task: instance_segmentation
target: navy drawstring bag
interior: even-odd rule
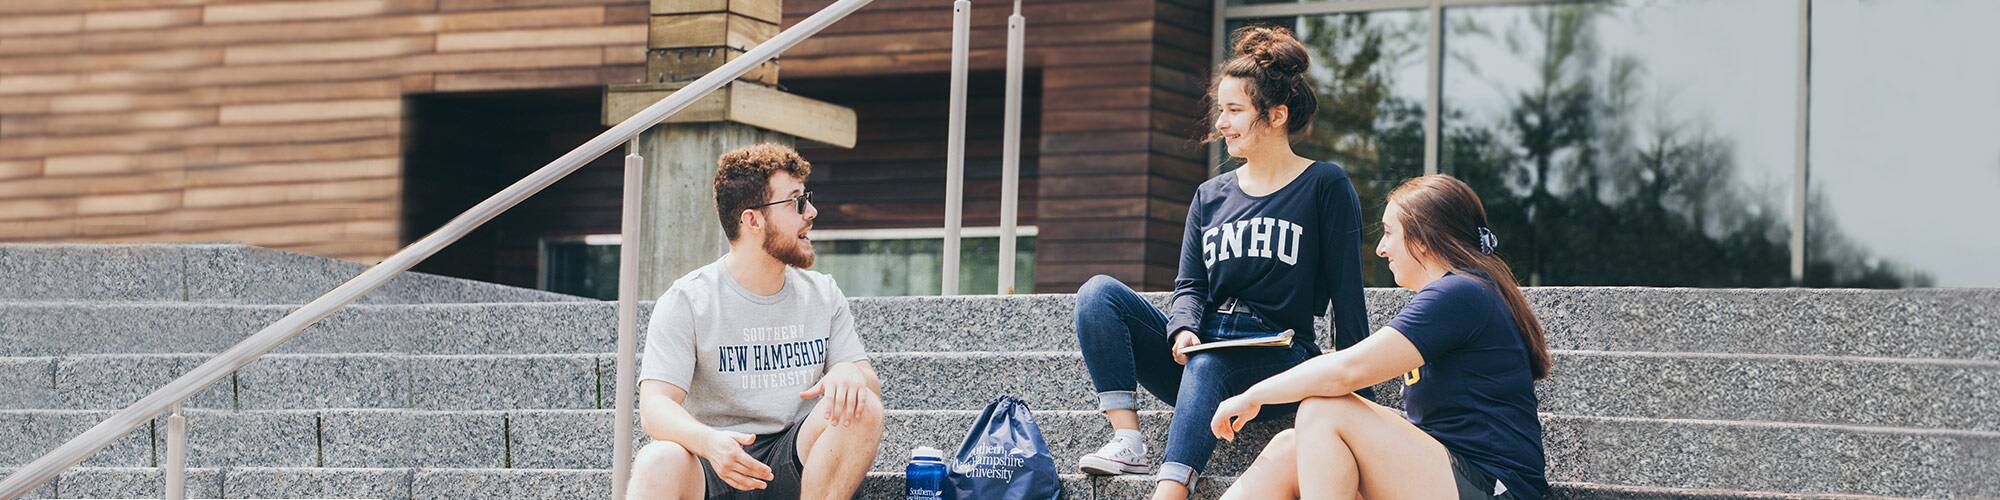
[[[1009,395],[1002,395],[988,404],[972,427],[956,455],[950,476],[958,500],[1045,500],[1060,498],[1060,480],[1052,457],[1026,402]]]

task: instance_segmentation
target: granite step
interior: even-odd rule
[[[482,498],[549,499],[604,498],[610,495],[611,472],[599,469],[456,469],[231,467],[188,469],[188,498]],[[164,474],[160,468],[121,468],[81,467],[69,470],[25,499],[83,498],[138,498],[163,496]],[[1551,485],[1551,500],[1635,499],[1640,500],[1711,500],[1734,499],[1783,500],[1839,499],[1854,500],[1895,498],[1877,496],[1639,487],[1559,482]],[[1145,497],[1153,485],[1143,476],[1097,477],[1063,473],[1060,478],[1065,498],[1115,500]],[[906,480],[901,472],[870,472],[854,499],[889,500],[902,498]],[[1195,498],[1216,498],[1237,480],[1236,476],[1206,477],[1195,487]],[[0,469],[0,474],[11,473],[12,469]]]
[[[1671,352],[2000,360],[2000,289],[1833,290],[1829,289],[1677,289],[1620,287],[1538,287],[1524,291],[1547,329],[1550,348],[1569,350]],[[907,297],[853,299],[857,323],[875,351],[1075,351],[1073,294],[1015,296]],[[1370,328],[1380,328],[1410,299],[1407,290],[1366,289]],[[1165,304],[1167,293],[1141,294],[1157,306]],[[1315,330],[1326,332],[1323,320]]]
[[[2000,362],[1709,354],[1556,351],[1557,369],[1537,387],[1544,412],[1573,415],[1839,424],[2000,432]],[[267,356],[189,401],[188,408],[258,410],[319,409],[503,410],[512,409],[601,409],[611,404],[615,366],[610,354],[482,355],[280,354]],[[905,410],[974,410],[998,394],[1014,394],[1045,410],[1089,410],[1098,407],[1081,355],[1072,351],[1019,353],[877,353],[873,359],[884,380],[885,406]],[[0,359],[0,408],[117,410],[205,360],[208,355],[89,355]],[[1400,407],[1400,379],[1377,386],[1378,403]],[[1140,398],[1143,409],[1166,409],[1170,406],[1150,395]]]
[[[476,304],[353,305],[306,329],[291,341],[278,347],[273,353],[536,354],[608,352],[614,350],[617,324],[615,304],[602,302],[552,302],[546,303]],[[0,303],[0,356],[39,356],[92,354],[219,353],[297,308],[287,305],[60,303]]]
[[[1543,414],[1551,480],[1649,487],[1933,497],[1962,496],[1971,488],[1992,486],[1995,459],[2000,459],[2000,433],[1857,426],[1578,416]],[[576,469],[609,467],[610,411],[598,410],[447,412],[371,410],[190,412],[190,465],[197,467],[237,466],[367,468],[391,467]],[[955,450],[978,412],[897,410],[888,414],[888,431],[874,470],[901,471],[907,451],[921,445]],[[0,438],[21,445],[0,450],[0,466],[18,466],[101,419],[105,412],[0,411],[0,431],[21,433]],[[1109,435],[1109,427],[1095,411],[1035,411],[1051,452],[1066,471],[1080,455],[1094,450]],[[1240,443],[1221,443],[1206,470],[1211,477],[1240,474],[1271,434],[1290,425],[1281,419],[1251,426]],[[86,466],[154,467],[162,432],[142,431],[86,462]],[[1156,461],[1170,412],[1140,413]]]
[[[2000,457],[2000,433],[1797,424],[1542,415],[1551,480],[1651,487],[1856,494],[1921,497],[1961,496],[1984,480],[1990,492],[1995,459]],[[899,471],[907,450],[922,445],[956,448],[977,412],[929,412],[892,416],[893,431],[886,439],[875,470]],[[1094,412],[1042,411],[1034,413],[1059,466],[1070,467],[1078,456],[1095,450],[1109,435],[1109,426]],[[1281,420],[1253,425],[1240,443],[1220,443],[1206,470],[1210,476],[1239,475],[1272,434],[1290,425]],[[1170,412],[1141,412],[1141,424],[1148,437],[1152,461],[1158,461]]]
[[[73,302],[77,301],[245,303],[250,304],[303,304],[366,270],[364,264],[237,244],[66,244],[0,244],[0,302]],[[404,273],[361,299],[361,303],[547,302],[588,300],[583,298],[529,289],[420,273]]]
[[[602,469],[380,468],[339,468],[232,467],[188,469],[188,498],[485,498],[548,499],[603,498],[610,496],[611,472]],[[1736,499],[1773,500],[1861,500],[1903,498],[1869,495],[1622,486],[1574,482],[1552,482],[1550,500],[1713,500]],[[160,468],[79,467],[68,471],[24,499],[79,498],[138,498],[163,496],[164,474]],[[1064,498],[1114,500],[1146,497],[1153,485],[1149,477],[1133,475],[1105,477],[1068,473],[1059,475]],[[903,499],[905,476],[900,472],[870,472],[853,498],[867,500]],[[1238,479],[1232,476],[1203,477],[1194,490],[1194,498],[1217,498]],[[0,469],[1,476],[14,470]]]
[[[1526,291],[1547,327],[1550,347],[1563,350],[1761,354],[2000,361],[2000,289],[1864,290],[1722,290],[1614,288],[1535,288]],[[606,302],[560,302],[527,304],[360,305],[336,314],[276,351],[283,353],[375,352],[425,354],[611,352],[616,336],[615,304]],[[98,353],[217,353],[291,310],[288,306],[201,304],[86,304],[0,303],[0,357]],[[1076,350],[1073,294],[997,297],[894,297],[850,299],[857,327],[872,352],[1004,352]],[[1403,290],[1369,289],[1370,325],[1380,328],[1409,297]],[[641,323],[650,315],[650,302],[641,304]],[[1167,294],[1149,293],[1148,299],[1163,303]]]
[[[1555,351],[1556,369],[1536,387],[1544,412],[1574,415],[1794,422],[1989,431],[2000,432],[2000,363],[1987,362],[1685,353],[1633,353],[1590,351]],[[881,353],[873,358],[884,381],[885,405],[893,409],[980,409],[997,394],[1018,394],[1039,408],[1058,410],[1090,410],[1098,407],[1081,354],[1073,352],[1019,353]],[[1400,378],[1376,386],[1378,403],[1400,408]],[[1170,406],[1149,393],[1140,398],[1142,409],[1166,409]]]
[[[613,378],[613,358],[607,354],[451,355],[352,354],[278,354],[265,356],[185,402],[186,408],[264,410],[338,408],[453,409],[597,409],[610,404],[605,389]],[[0,358],[0,394],[0,409],[56,409],[119,410],[213,357],[206,354],[133,354],[21,358]]]

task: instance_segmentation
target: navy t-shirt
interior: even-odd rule
[[[1425,363],[1404,376],[1404,404],[1408,419],[1459,457],[1501,481],[1517,498],[1539,498],[1548,494],[1538,406],[1527,347],[1501,294],[1483,280],[1450,272],[1416,293],[1411,301],[1388,325],[1403,334],[1419,351]]]
[[[1335,348],[1344,350],[1367,335],[1361,276],[1360,212],[1358,198],[1344,169],[1330,162],[1315,162],[1283,187],[1264,196],[1250,196],[1237,183],[1237,170],[1209,179],[1199,187],[1189,207],[1178,275],[1168,313],[1168,333],[1185,328],[1200,333],[1202,316],[1232,297],[1262,318],[1295,331],[1296,340],[1315,347],[1313,317],[1326,314],[1331,302]]]

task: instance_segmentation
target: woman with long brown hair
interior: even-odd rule
[[[1314,359],[1263,381],[1220,405],[1210,425],[1219,438],[1230,439],[1265,406],[1298,402],[1296,428],[1278,434],[1224,498],[1508,498],[1537,499],[1548,493],[1534,381],[1546,377],[1552,364],[1541,326],[1504,261],[1493,253],[1499,241],[1489,228],[1482,204],[1470,186],[1447,175],[1429,175],[1407,181],[1389,194],[1376,255],[1386,259],[1398,285],[1416,292],[1409,304],[1383,328],[1351,348]],[[1351,392],[1399,376],[1404,377],[1404,413],[1380,406]]]

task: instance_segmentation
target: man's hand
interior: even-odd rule
[[[1186,365],[1187,361],[1187,356],[1181,352],[1182,348],[1201,344],[1201,342],[1196,334],[1192,330],[1183,329],[1177,331],[1174,340],[1174,344],[1172,350],[1172,355],[1175,361],[1182,365]]]
[[[745,491],[763,489],[774,476],[771,468],[748,455],[742,447],[750,444],[755,440],[755,436],[736,432],[715,430],[702,440],[696,454],[707,461],[721,479],[735,489]]]
[[[827,417],[830,424],[837,427],[844,427],[859,416],[867,399],[880,397],[871,387],[869,376],[853,362],[833,365],[819,382],[799,395],[800,398],[809,400],[823,396],[827,397]]]

